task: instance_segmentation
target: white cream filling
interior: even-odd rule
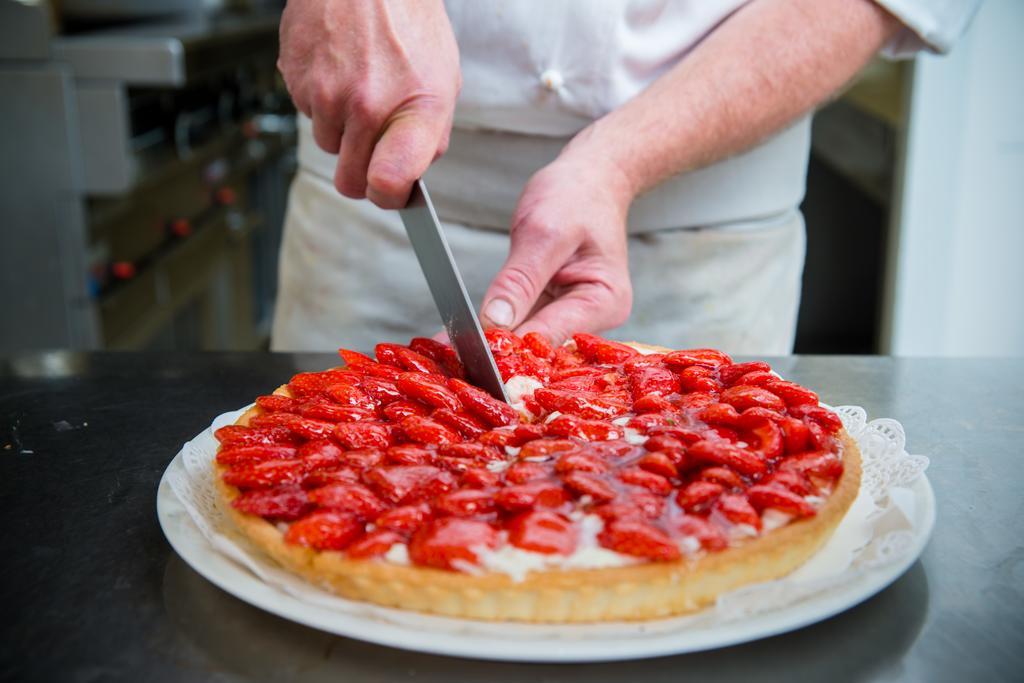
[[[510,401],[510,405],[522,414],[532,417],[533,413],[527,409],[524,398],[531,396],[535,390],[543,387],[543,384],[535,378],[528,376],[517,375],[510,378],[505,384],[505,389]]]
[[[382,557],[388,562],[397,565],[408,566],[410,563],[407,545],[403,543],[394,543]]]

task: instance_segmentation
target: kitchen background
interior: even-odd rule
[[[279,2],[252,0],[0,0],[0,349],[265,349],[276,288],[276,262],[288,186],[295,164],[295,115],[275,67]],[[802,353],[891,353],[901,355],[1023,355],[1024,340],[1024,3],[1014,0],[987,0],[961,43],[946,57],[923,56],[912,62],[875,61],[843,95],[817,113],[805,203],[808,230],[808,253],[796,351]]]

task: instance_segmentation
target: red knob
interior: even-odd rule
[[[130,279],[136,275],[136,268],[133,263],[126,261],[119,261],[111,264],[111,273],[115,278],[123,280]]]
[[[221,187],[216,191],[215,198],[216,202],[221,205],[226,206],[235,204],[237,200],[237,196],[234,190],[229,187]]]
[[[191,235],[193,230],[191,222],[188,219],[182,218],[171,220],[169,228],[171,233],[176,237],[183,238]]]

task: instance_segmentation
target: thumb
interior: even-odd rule
[[[413,182],[424,174],[436,156],[443,137],[442,125],[432,121],[430,116],[420,111],[400,112],[387,126],[374,148],[368,167],[366,196],[375,204],[384,209],[397,209],[406,206]]]
[[[494,279],[484,297],[481,315],[484,326],[512,329],[526,319],[552,278],[576,251],[576,244],[558,232],[526,225],[517,227],[512,233],[509,254],[505,263]]]

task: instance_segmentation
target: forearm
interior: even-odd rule
[[[750,147],[817,106],[849,81],[901,26],[898,21],[870,0],[755,0],[732,15],[673,68],[635,98],[582,131],[567,148],[566,154],[580,153],[609,162],[624,194],[633,197],[671,176],[704,166]]]

